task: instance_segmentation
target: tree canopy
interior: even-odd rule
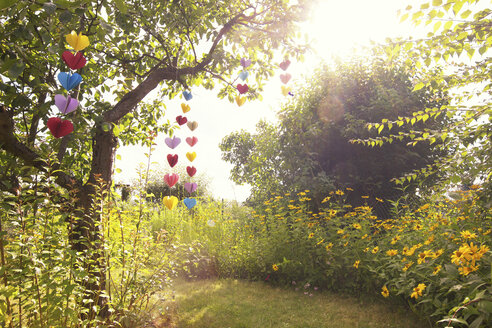
[[[425,88],[413,93],[413,77],[402,66],[389,68],[378,58],[371,60],[359,58],[349,62],[338,62],[334,68],[326,67],[318,71],[297,94],[294,100],[285,105],[279,113],[280,123],[276,126],[263,122],[257,126],[257,133],[251,134],[244,132],[234,133],[223,139],[221,146],[224,159],[234,164],[231,177],[238,183],[249,183],[253,186],[254,196],[265,195],[272,192],[312,190],[320,198],[334,188],[351,188],[355,191],[352,195],[354,203],[362,195],[393,199],[401,195],[391,180],[415,169],[424,168],[441,154],[425,144],[408,149],[406,143],[395,140],[378,149],[350,143],[351,139],[377,137],[377,131],[366,131],[367,123],[386,118],[396,118],[403,115],[407,115],[430,106],[438,106],[446,102],[445,94],[431,92]],[[437,129],[444,123],[444,119],[427,124]],[[395,126],[392,132],[405,130]]]

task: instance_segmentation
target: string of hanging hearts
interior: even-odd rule
[[[193,176],[195,175],[197,171],[195,167],[190,165],[185,168],[189,177],[188,182],[184,182],[184,188],[190,197],[184,198],[183,202],[186,207],[191,210],[197,204],[197,200],[191,197],[197,190],[198,184],[192,181]],[[188,121],[187,117],[180,115],[176,117],[176,121],[180,127],[186,124],[190,131],[193,132],[198,127],[198,123],[195,121]],[[179,175],[175,173],[168,173],[164,175],[164,180],[171,190],[179,180]],[[173,210],[177,205],[179,201],[176,196],[166,196],[162,199],[164,204],[169,210]],[[168,137],[165,140],[166,145],[173,150],[179,146],[181,142],[180,138],[174,135],[173,138]],[[167,161],[172,169],[178,162],[179,157],[178,154],[170,154],[167,155]],[[197,143],[199,139],[195,136],[190,136],[185,139],[187,144],[191,147],[194,147]],[[196,152],[187,152],[186,156],[190,163],[194,161],[196,157]],[[185,114],[191,110],[191,106],[182,102],[181,107],[183,114]],[[192,98],[191,92],[184,90],[183,95],[186,101],[190,101]]]
[[[60,72],[58,75],[58,79],[62,87],[66,90],[67,96],[60,94],[56,94],[54,97],[54,101],[56,106],[62,114],[66,116],[70,113],[75,111],[79,105],[78,96],[72,98],[69,93],[73,89],[80,85],[83,76],[73,71],[78,70],[84,67],[87,61],[81,52],[84,49],[89,45],[89,39],[81,33],[77,35],[75,31],[65,36],[67,42],[74,52],[68,50],[63,52],[62,59],[71,70],[68,72]],[[65,120],[59,117],[50,117],[47,122],[47,126],[51,133],[56,138],[61,138],[71,133],[74,129],[73,124],[69,119]]]

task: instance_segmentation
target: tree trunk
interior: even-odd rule
[[[72,248],[76,251],[86,253],[84,266],[89,275],[88,279],[80,282],[86,291],[85,298],[93,301],[87,304],[89,311],[86,318],[92,319],[97,316],[101,318],[107,318],[108,314],[108,300],[106,296],[106,266],[102,238],[102,233],[100,225],[101,221],[101,214],[98,209],[100,203],[103,201],[97,193],[99,187],[108,190],[111,184],[112,173],[112,169],[117,141],[111,131],[103,131],[102,128],[98,127],[94,138],[92,164],[90,177],[86,184],[77,192],[77,200],[76,204],[77,208],[76,216],[73,222],[71,237]],[[97,305],[100,309],[96,312],[92,306]]]

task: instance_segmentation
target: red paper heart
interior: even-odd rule
[[[187,118],[180,115],[176,117],[176,121],[180,126],[187,123]]]
[[[198,138],[194,136],[192,137],[188,137],[186,138],[186,142],[192,147],[198,142]]]
[[[57,117],[53,117],[49,119],[48,118],[47,125],[50,131],[55,138],[60,138],[65,136],[69,134],[74,130],[73,125],[71,121],[67,120],[63,120]]]
[[[168,162],[171,167],[173,167],[177,164],[178,160],[178,156],[177,154],[173,155],[172,154],[168,154],[167,157]]]
[[[246,84],[243,85],[239,84],[237,86],[237,90],[238,90],[240,94],[242,94],[246,93],[249,89],[248,85]]]
[[[280,79],[283,84],[287,84],[291,78],[291,74],[287,73],[286,74],[282,74],[280,75]]]
[[[283,62],[279,64],[280,68],[285,71],[289,66],[291,62],[289,61],[291,60],[287,60],[283,61]]]
[[[68,51],[64,51],[62,55],[63,60],[70,69],[74,70],[79,69],[85,66],[86,62],[86,58],[81,54],[83,53],[78,52],[74,55],[72,52]]]
[[[192,177],[196,174],[197,171],[195,167],[191,166],[192,167],[188,166],[187,167],[186,169],[189,176]]]
[[[174,174],[165,174],[164,179],[164,180],[169,187],[172,188],[179,180],[179,176],[177,174],[173,173]]]

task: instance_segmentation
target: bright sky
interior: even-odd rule
[[[198,122],[198,128],[192,133],[184,124],[176,134],[183,142],[173,151],[164,144],[165,135],[157,137],[157,146],[151,160],[159,163],[161,167],[169,168],[169,173],[173,172],[167,163],[166,156],[170,153],[179,155],[179,165],[190,165],[184,154],[189,151],[195,151],[198,155],[192,164],[201,173],[205,173],[210,181],[210,189],[214,197],[242,201],[249,196],[249,186],[238,186],[228,179],[231,165],[221,160],[221,152],[218,146],[222,138],[234,131],[244,129],[254,133],[256,123],[261,119],[276,121],[276,112],[287,99],[281,94],[279,76],[282,72],[280,69],[268,84],[263,95],[263,101],[247,102],[241,107],[216,97],[216,92],[193,87],[193,99],[188,102],[192,110],[184,115],[190,120]],[[293,77],[289,85],[302,81],[302,74],[306,75],[318,65],[322,59],[329,61],[333,55],[344,56],[354,52],[353,47],[369,45],[370,40],[382,42],[386,37],[405,36],[410,34],[411,29],[408,24],[400,24],[396,13],[398,9],[403,9],[409,4],[417,1],[404,0],[320,0],[319,4],[314,8],[312,18],[303,25],[303,31],[313,40],[312,45],[316,52],[308,55],[304,63],[293,62],[287,70]],[[122,158],[115,165],[123,171],[115,176],[116,181],[128,182],[137,176],[136,169],[139,163],[146,163],[145,148],[137,146],[122,147],[118,151]],[[184,100],[179,97],[167,103],[166,115],[173,121],[176,116],[183,115],[180,105]],[[199,139],[198,143],[192,149],[183,139],[193,135]]]

